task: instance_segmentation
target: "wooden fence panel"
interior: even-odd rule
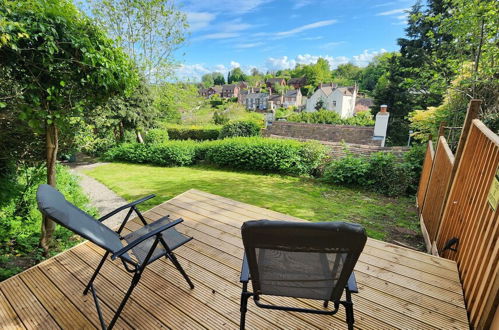
[[[428,185],[433,164],[434,155],[434,151],[432,141],[428,141],[422,171],[420,178],[416,199],[417,206],[419,211],[421,211],[423,206],[424,200]]]
[[[459,239],[457,251],[447,250],[443,252],[443,256],[457,261],[471,323],[475,328],[482,329],[487,328],[491,324],[498,302],[499,275],[499,247],[498,243],[499,231],[498,211],[487,201],[491,185],[496,178],[499,162],[499,137],[491,131],[480,121],[476,119],[472,123],[464,147],[449,194],[444,210],[440,227],[436,242],[438,250],[442,251],[447,241],[454,237]]]
[[[427,232],[429,242],[427,242],[428,252],[430,252],[431,248],[437,237],[447,193],[451,178],[452,171],[454,164],[454,157],[444,137],[440,136],[434,158],[433,165],[426,192],[423,205],[420,216]]]

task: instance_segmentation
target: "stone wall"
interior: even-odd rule
[[[268,128],[263,132],[264,136],[271,136],[271,135],[301,139],[316,140],[330,142],[339,142],[343,141],[347,143],[367,145],[377,146],[381,146],[381,140],[373,140],[374,132],[374,127],[353,126],[339,125],[317,124],[300,123],[290,122],[278,121],[267,127]]]
[[[405,152],[407,152],[410,148],[401,146],[391,147],[384,147],[372,145],[358,144],[339,142],[332,142],[293,138],[281,136],[273,135],[268,136],[272,138],[292,139],[302,141],[314,141],[319,142],[324,145],[330,148],[330,153],[333,158],[340,158],[345,156],[347,151],[355,155],[364,156],[368,156],[373,153],[378,152],[390,152],[397,156],[401,158]]]

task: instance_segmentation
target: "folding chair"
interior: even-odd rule
[[[133,274],[130,286],[107,328],[111,329],[114,325],[133,291],[137,285],[147,265],[164,256],[171,261],[183,276],[192,290],[193,284],[173,253],[173,250],[191,240],[193,238],[185,236],[177,231],[174,226],[182,222],[181,218],[173,221],[167,216],[148,224],[136,206],[141,203],[154,197],[155,195],[148,196],[123,206],[113,211],[97,220],[67,201],[61,193],[49,185],[45,184],[39,186],[37,193],[38,208],[46,216],[65,227],[102,248],[106,251],[84,291],[85,296],[89,290],[92,292],[102,329],[107,329],[102,314],[96,290],[93,282],[110,253],[112,261],[119,257],[126,270]],[[116,233],[101,222],[125,209],[130,209]],[[122,231],[133,212],[137,214],[144,226],[128,235],[120,236]],[[128,242],[124,247],[122,241]]]
[[[241,229],[245,252],[240,279],[243,285],[241,297],[241,313],[240,328],[244,330],[248,299],[252,296],[257,306],[263,308],[288,311],[332,315],[338,312],[340,304],[344,306],[346,311],[346,321],[349,329],[353,329],[354,319],[351,294],[358,291],[353,271],[354,267],[367,239],[364,229],[359,225],[340,222],[324,222],[320,223],[259,220],[245,222]],[[323,300],[324,309],[311,309],[263,304],[260,298],[264,295]],[[250,278],[252,283],[253,292],[249,292],[247,288]],[[327,309],[329,301],[333,302],[333,308]],[[345,300],[340,299],[345,290]]]

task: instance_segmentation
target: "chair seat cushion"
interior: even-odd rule
[[[172,227],[162,232],[162,237],[165,242],[171,251],[182,245],[192,239],[182,234]],[[170,218],[166,216],[135,231],[125,236],[124,239],[128,244],[139,238],[154,230],[171,222]],[[132,248],[132,253],[137,259],[140,264],[144,261],[155,239],[155,235]],[[156,248],[151,257],[150,261],[156,260],[156,259],[166,255],[166,251],[160,243]]]

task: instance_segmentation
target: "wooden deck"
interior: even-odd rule
[[[196,238],[175,251],[179,259],[196,286],[191,291],[181,276],[169,262],[161,260],[150,265],[133,294],[117,324],[117,328],[234,329],[238,328],[240,291],[239,274],[243,252],[240,231],[241,224],[248,219],[301,220],[286,215],[196,190],[190,190],[144,213],[150,221],[167,214],[185,219],[184,223],[178,226],[179,231]],[[356,323],[355,327],[363,329],[438,329],[469,328],[456,266],[454,262],[375,240],[369,239],[356,267],[356,274],[360,293],[353,296]],[[100,327],[91,294],[83,296],[82,291],[103,253],[102,249],[90,243],[83,243],[20,274],[0,283],[0,329],[20,328],[53,329],[59,328],[72,329]],[[336,316],[316,315],[259,309],[250,299],[247,321],[247,329],[345,329],[343,308]],[[106,321],[110,319],[131,279],[120,262],[106,262],[95,283],[100,296]],[[296,306],[321,308],[320,302],[273,297],[265,300],[269,303],[290,303]],[[134,230],[140,225],[131,221],[126,230]]]

